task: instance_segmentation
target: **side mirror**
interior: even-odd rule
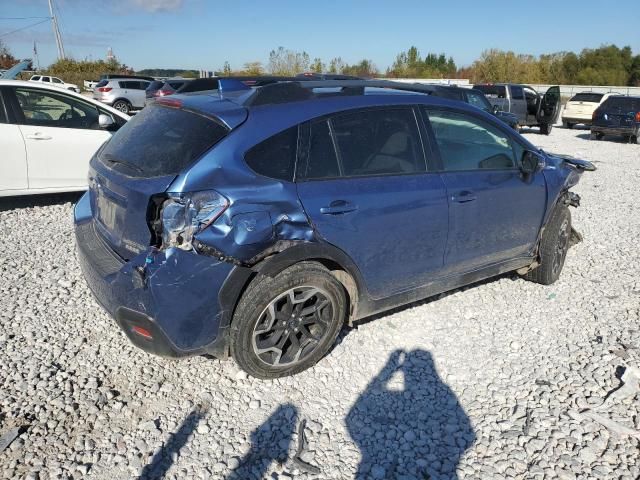
[[[114,119],[110,115],[104,114],[100,114],[98,120],[99,127],[103,129],[108,129],[112,127],[115,123]]]
[[[532,174],[536,172],[544,167],[544,160],[537,154],[533,152],[529,151],[525,151],[522,156],[521,163],[521,170],[524,174],[528,175]]]

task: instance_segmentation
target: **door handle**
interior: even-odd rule
[[[358,207],[356,205],[346,201],[341,200],[337,200],[330,203],[330,205],[325,207],[320,207],[320,213],[328,215],[337,215],[351,212],[357,210]]]
[[[39,140],[48,140],[52,139],[52,137],[47,135],[44,135],[38,132],[34,134],[30,134],[26,135],[27,140],[28,139]]]
[[[454,201],[458,203],[465,203],[473,201],[475,201],[477,198],[474,192],[472,191],[465,190],[458,193],[458,194],[454,195],[450,198]]]

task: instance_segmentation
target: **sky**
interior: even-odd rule
[[[630,45],[635,54],[640,54],[640,0],[616,0],[614,8],[606,5],[615,3],[591,0],[569,1],[502,2],[495,0],[453,1],[403,0],[395,2],[374,0],[271,1],[161,0],[54,0],[67,56],[77,59],[104,59],[110,46],[120,61],[137,70],[148,68],[172,68],[220,70],[226,61],[239,70],[245,62],[260,61],[266,66],[270,51],[280,46],[297,51],[306,51],[312,58],[319,57],[326,62],[337,55],[350,64],[369,58],[382,71],[392,64],[397,54],[415,44],[423,55],[429,52],[443,53],[454,58],[458,66],[469,66],[485,49],[496,48],[535,55],[560,51],[576,51],[611,43],[621,46]],[[29,25],[46,19],[25,17],[48,17],[48,0],[0,0],[0,38],[17,58],[33,58],[33,41],[36,41],[40,66],[44,67],[56,60],[56,49],[50,21],[29,28]]]

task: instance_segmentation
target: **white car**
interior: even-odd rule
[[[111,137],[112,133],[126,123],[130,117],[110,107],[71,91],[65,91],[53,86],[26,81],[0,79],[0,196],[6,196],[86,190],[89,161],[100,146]]]
[[[56,87],[65,89],[80,93],[80,90],[77,85],[63,82],[64,81],[57,77],[42,75],[33,75],[29,81],[34,82],[39,82],[51,85]]]
[[[577,124],[591,125],[593,112],[611,95],[617,95],[615,93],[582,92],[573,96],[566,104],[562,114],[562,123],[565,128],[571,128]]]

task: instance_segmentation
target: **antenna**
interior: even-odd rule
[[[52,26],[58,52],[58,56],[60,60],[66,59],[65,55],[64,48],[61,35],[58,26],[57,19],[54,13],[53,6],[53,0],[48,0],[50,15],[52,23]]]

